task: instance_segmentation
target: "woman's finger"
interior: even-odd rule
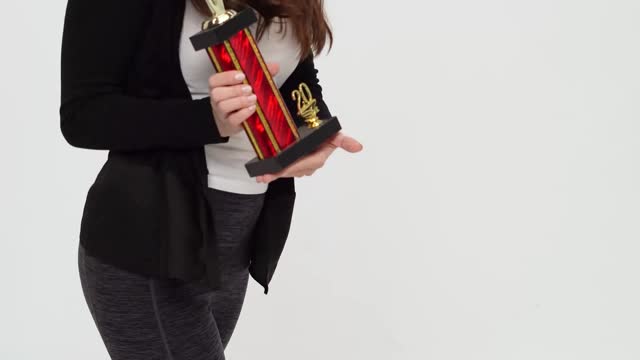
[[[326,161],[332,154],[337,148],[334,144],[330,142],[327,142],[323,144],[314,152],[314,155],[317,155],[323,159],[322,166]]]
[[[268,62],[267,67],[272,76],[276,76],[280,69],[280,67],[278,63],[277,63],[269,63]]]
[[[333,146],[341,148],[346,151],[351,153],[355,153],[359,152],[363,149],[363,145],[352,137],[346,135],[340,132],[334,136],[328,143]]]
[[[252,94],[252,89],[250,85],[246,85],[242,84],[242,85],[216,87],[211,90],[210,95],[213,102],[217,104],[221,102],[235,97],[239,97],[248,96]]]
[[[209,78],[209,87],[213,89],[213,88],[225,86],[237,85],[242,83],[246,77],[242,72],[238,71],[224,71],[226,72],[217,73]]]
[[[256,105],[252,105],[250,106],[234,112],[229,115],[227,119],[229,123],[235,126],[239,126],[245,121],[254,113],[256,109]]]
[[[256,104],[256,96],[257,95],[253,94],[248,96],[235,97],[222,101],[218,105],[218,109],[225,114],[229,114],[231,113]]]

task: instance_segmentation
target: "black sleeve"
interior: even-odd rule
[[[156,148],[186,148],[227,141],[227,137],[221,137],[215,124],[209,100],[173,99],[164,100],[136,97],[125,94],[124,86],[129,68],[139,42],[144,35],[146,19],[150,14],[150,5],[153,0],[68,0],[62,42],[61,65],[61,92],[60,123],[62,134],[69,144],[76,147],[107,150],[138,150]]]
[[[280,90],[284,98],[288,100],[286,103],[298,127],[305,125],[304,119],[297,115],[297,105],[295,101],[291,101],[291,93],[299,87],[300,83],[306,83],[309,87],[314,97],[317,101],[317,105],[320,110],[318,116],[321,119],[327,119],[332,116],[330,111],[323,98],[322,92],[322,88],[319,82],[318,75],[318,71],[315,67],[313,55],[310,55],[301,61],[293,72],[281,87]]]

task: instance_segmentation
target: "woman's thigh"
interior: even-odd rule
[[[143,359],[154,360],[215,360],[224,359],[223,348],[215,321],[210,310],[211,291],[200,283],[186,283],[176,280],[157,280],[131,273],[104,263],[86,253],[81,245],[79,251],[79,268],[83,291],[92,316],[110,355],[115,360]]]
[[[207,193],[213,216],[215,242],[218,248],[218,259],[221,272],[221,280],[219,288],[213,293],[212,302],[212,311],[218,327],[223,346],[226,347],[230,340],[237,324],[243,305],[248,283],[250,258],[250,238],[263,206],[264,194],[252,195],[230,193],[210,188]]]

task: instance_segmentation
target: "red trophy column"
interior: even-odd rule
[[[299,136],[294,122],[275,84],[257,47],[255,40],[249,29],[245,28],[236,32],[226,40],[218,44],[213,45],[207,48],[208,53],[215,67],[218,72],[236,70],[243,72],[246,76],[245,83],[251,86],[257,98],[256,111],[243,125],[247,134],[251,140],[257,155],[261,160],[275,156],[295,142]]]

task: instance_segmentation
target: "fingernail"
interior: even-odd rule
[[[247,86],[249,85],[242,87],[242,91],[243,93],[248,95],[249,94],[253,91],[252,90],[251,86]]]
[[[248,107],[249,112],[251,112],[251,113],[255,111],[256,110],[256,106],[254,105]]]
[[[257,98],[258,97],[254,94],[253,94],[249,96],[248,95],[247,100],[251,103],[255,103]]]
[[[245,79],[246,77],[243,73],[239,73],[235,75],[235,79],[239,81],[241,81]]]

